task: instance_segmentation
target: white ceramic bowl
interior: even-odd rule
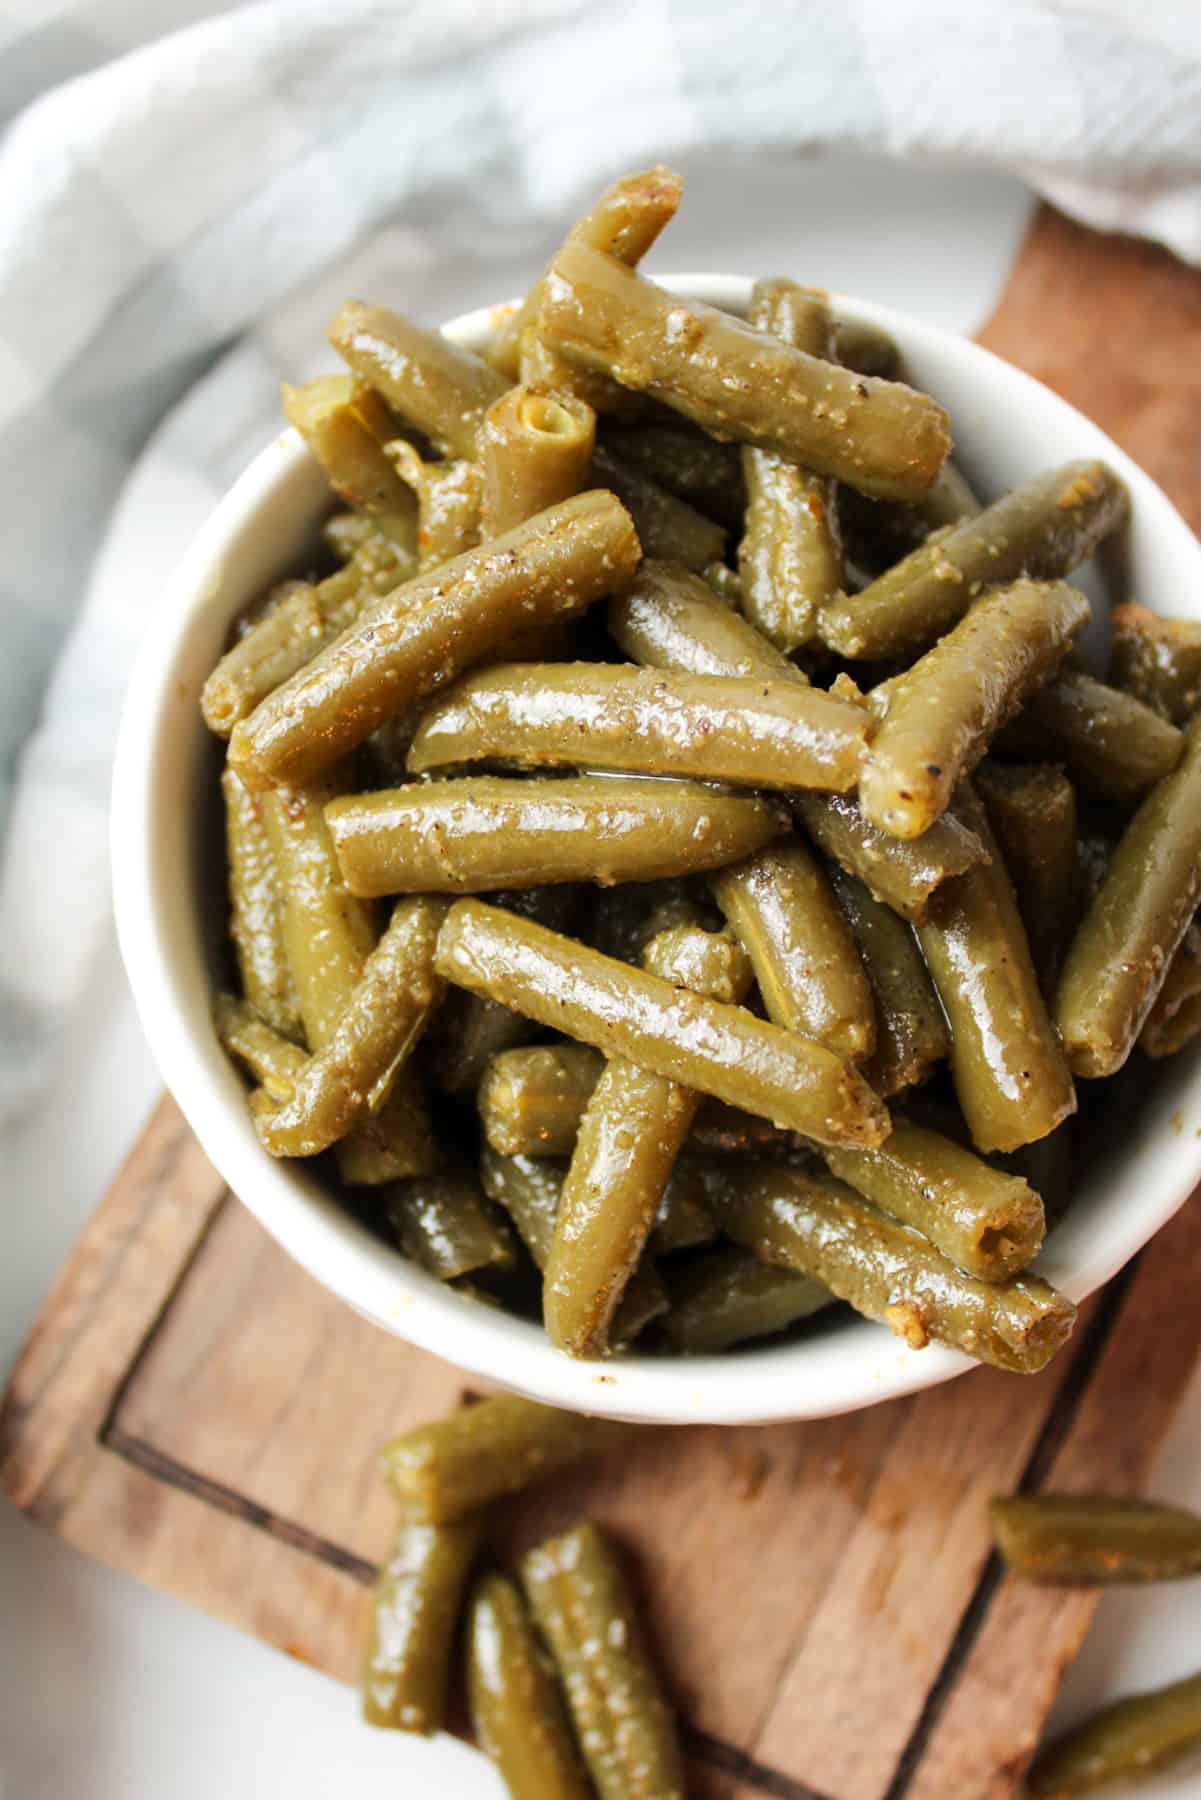
[[[643,1421],[745,1423],[837,1414],[930,1386],[972,1366],[966,1357],[935,1347],[913,1353],[882,1327],[855,1320],[798,1343],[686,1360],[632,1356],[601,1364],[574,1362],[550,1347],[540,1327],[468,1301],[413,1267],[343,1211],[301,1164],[274,1161],[261,1149],[249,1124],[243,1084],[220,1050],[210,1020],[213,950],[225,926],[216,815],[217,750],[201,722],[198,697],[236,611],[301,561],[330,505],[326,483],[295,433],[288,430],[257,457],[217,508],[174,574],[139,657],[125,706],[114,775],[112,842],[116,911],[121,948],[145,1029],[166,1081],[219,1173],[272,1234],[311,1274],[376,1324],[482,1377],[554,1404]],[[913,379],[949,406],[962,463],[988,497],[1048,465],[1073,458],[1103,456],[1127,480],[1133,499],[1131,594],[1172,616],[1201,614],[1201,547],[1162,492],[1098,428],[1044,387],[973,344],[879,306],[836,297],[836,305],[885,327],[901,343]],[[1076,1301],[1113,1276],[1178,1208],[1201,1176],[1201,1069],[1187,1056],[1163,1067],[1154,1100],[1138,1114],[1136,1131],[1093,1174],[1039,1260],[1038,1269]],[[704,274],[666,278],[671,287],[739,313],[751,286],[744,278]],[[466,347],[481,348],[493,321],[486,309],[452,322],[447,334]]]

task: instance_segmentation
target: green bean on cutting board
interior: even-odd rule
[[[469,1702],[474,1735],[481,1748],[498,1769],[511,1800],[589,1800],[591,1788],[566,1716],[564,1701],[545,1647],[535,1630],[520,1589],[508,1576],[493,1570],[479,1578],[470,1597],[467,1612],[467,1669]]]
[[[1182,1509],[1127,1496],[1043,1493],[995,1498],[991,1503],[991,1516],[996,1542],[1010,1572],[1025,1579],[1053,1585],[1086,1585],[1161,1581],[1201,1575],[1201,1517]]]
[[[444,1726],[456,1625],[466,1584],[482,1538],[483,1518],[476,1513],[451,1522],[430,1522],[402,1509],[397,1536],[377,1578],[362,1678],[362,1710],[369,1725],[428,1735]]]
[[[1168,1686],[1121,1700],[1099,1711],[1037,1756],[1026,1781],[1033,1800],[1061,1800],[1124,1780],[1137,1781],[1160,1771],[1201,1746],[1201,1673]]]

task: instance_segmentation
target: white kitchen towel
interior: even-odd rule
[[[111,749],[129,664],[169,566],[220,490],[277,426],[277,380],[319,360],[322,319],[346,291],[388,293],[388,270],[423,268],[441,293],[467,250],[506,265],[621,169],[701,148],[739,156],[844,149],[1015,171],[1065,207],[1100,225],[1144,232],[1201,261],[1201,15],[1195,6],[1040,0],[840,0],[839,5],[701,0],[286,0],[222,8],[196,0],[8,0],[0,16],[0,392],[0,823],[9,816],[0,891],[0,1119],[37,1089],[109,918],[105,836]]]

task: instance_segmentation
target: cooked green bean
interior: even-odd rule
[[[1159,616],[1135,602],[1117,606],[1110,617],[1113,631],[1109,677],[1113,685],[1151,707],[1171,724],[1183,727],[1201,703],[1201,622]]]
[[[834,1303],[832,1294],[813,1278],[767,1264],[744,1249],[724,1246],[690,1262],[671,1276],[666,1330],[673,1348],[685,1354],[712,1354],[748,1340],[774,1334]]]
[[[492,1149],[504,1156],[568,1156],[573,1148],[581,1117],[605,1063],[600,1054],[586,1045],[564,1044],[507,1050],[492,1059],[479,1085],[478,1104],[485,1140]]]
[[[522,384],[508,391],[490,407],[481,430],[480,451],[483,475],[483,526],[486,539],[503,535],[536,514],[573,496],[586,484],[595,441],[595,413],[591,407],[569,394],[552,393]]]
[[[597,1048],[826,1142],[880,1143],[888,1132],[887,1112],[856,1071],[822,1047],[758,1019],[744,1009],[674,988],[658,977],[608,958],[588,947],[476,901],[460,901],[453,905],[439,940],[437,968],[446,979],[493,998]]]
[[[484,361],[452,344],[442,333],[426,330],[384,306],[351,301],[343,306],[329,328],[329,340],[358,376],[375,389],[402,418],[427,436],[443,454],[474,459],[479,429],[488,407],[506,390],[507,382]]]
[[[777,450],[818,473],[842,479],[864,491],[901,499],[920,497],[934,481],[950,447],[946,414],[934,401],[900,384],[862,376],[793,349],[711,307],[673,295],[602,252],[576,242],[564,246],[554,260],[541,297],[537,328],[542,339],[576,366],[602,370],[630,389],[660,398],[719,438],[732,438]]]
[[[775,451],[749,444],[742,448],[742,468],[747,496],[744,529],[737,554],[743,611],[772,643],[789,654],[803,647],[815,637],[818,613],[842,588],[842,552],[834,481]],[[748,316],[749,324],[808,356],[830,360],[834,349],[833,325],[826,295],[781,279],[755,282]]]
[[[723,1232],[767,1261],[811,1276],[866,1316],[886,1324],[915,1350],[934,1340],[963,1350],[979,1360],[1021,1373],[1034,1373],[1046,1365],[1070,1335],[1077,1309],[1040,1278],[1025,1274],[1001,1283],[983,1281],[959,1269],[914,1227],[890,1217],[841,1181],[776,1163],[740,1164],[714,1159],[706,1168],[706,1199]]]
[[[490,1207],[474,1176],[460,1169],[452,1168],[389,1185],[382,1195],[384,1211],[406,1256],[442,1281],[448,1282],[485,1267],[512,1268],[515,1260],[515,1243],[504,1219]]]
[[[436,569],[480,544],[483,479],[479,465],[460,457],[426,462],[412,445],[400,439],[390,447],[397,467],[416,496],[419,517],[418,540],[418,567],[421,572]]]
[[[620,591],[632,578],[641,554],[630,517],[611,494],[591,491],[548,510],[508,534],[406,584],[374,602],[348,631],[266,699],[235,728],[230,759],[251,786],[309,780],[348,753],[389,717],[444,685],[520,632],[571,617],[603,595]]]
[[[705,581],[715,595],[726,605],[736,610],[741,608],[742,589],[738,573],[723,562],[714,562],[706,565],[701,572]]]
[[[1157,1059],[1177,1053],[1201,1031],[1201,928],[1194,922],[1187,930],[1170,964],[1159,992],[1148,1014],[1139,1036],[1139,1045],[1149,1057]]]
[[[1140,701],[1097,680],[1081,670],[1069,669],[1031,698],[1022,713],[1002,735],[997,748],[1009,753],[1063,763],[1080,784],[1100,797],[1126,805],[1133,804],[1177,765],[1184,745],[1181,732]]]
[[[876,1049],[862,1068],[867,1081],[884,1099],[924,1081],[935,1065],[947,1056],[949,1042],[945,1019],[910,927],[891,908],[878,901],[857,878],[836,867],[831,876],[836,896],[854,935],[875,1000]]]
[[[497,760],[530,768],[576,766],[627,770],[643,774],[688,776],[755,787],[847,789],[858,779],[870,718],[864,709],[797,682],[675,673],[606,663],[511,663],[472,672],[426,711],[409,753],[409,771],[424,774],[450,766]]]
[[[887,571],[856,596],[843,596],[822,612],[820,626],[824,640],[835,653],[852,658],[881,659],[922,650],[956,622],[986,585],[1010,582],[1023,575],[1042,580],[1060,579],[1091,556],[1101,541],[1125,522],[1130,507],[1127,489],[1105,464],[1080,461],[1047,471],[1019,486],[977,515],[937,535]]]
[[[1034,1800],[1060,1800],[1123,1780],[1136,1782],[1165,1768],[1201,1744],[1201,1678],[1200,1674],[1169,1686],[1125,1699],[1100,1710],[1039,1754],[1027,1778],[1027,1790]]]
[[[894,340],[883,329],[860,318],[839,317],[835,322],[835,349],[837,360],[847,368],[861,374],[896,379],[901,367],[900,352]]]
[[[591,1790],[565,1713],[564,1700],[547,1653],[535,1631],[519,1589],[508,1576],[491,1571],[476,1582],[467,1610],[467,1686],[475,1740],[498,1769],[510,1800],[589,1800]]]
[[[657,421],[611,428],[604,440],[626,467],[632,467],[729,530],[741,528],[745,494],[738,446],[720,442],[683,422]]]
[[[1071,1586],[1161,1581],[1201,1575],[1201,1517],[1182,1509],[1127,1496],[1044,1493],[993,1498],[989,1507],[997,1545],[1010,1571],[1025,1579],[1047,1584]]]
[[[681,1084],[618,1056],[609,1059],[587,1103],[565,1181],[544,1273],[544,1319],[551,1343],[580,1358],[604,1353],[613,1315],[650,1235],[677,1158],[693,1122],[701,1096]],[[661,933],[649,942],[643,956],[644,966],[659,976],[709,998],[731,1003],[742,1000],[752,979],[749,963],[726,933],[711,934],[694,925]]]
[[[330,779],[304,790],[275,789],[263,797],[263,814],[280,878],[283,936],[309,1047],[318,1054],[335,1038],[344,1009],[348,1005],[379,935],[373,907],[349,893],[339,872],[323,807],[342,790],[342,782]],[[432,1136],[420,1087],[412,1080],[395,1086],[381,1111],[339,1144],[339,1166],[345,1181],[372,1184],[425,1171],[431,1166]]]
[[[984,1281],[1003,1282],[1026,1267],[1041,1247],[1045,1226],[1041,1199],[1022,1178],[998,1171],[973,1153],[936,1132],[899,1119],[886,1143],[869,1151],[827,1146],[820,1152],[833,1173],[886,1212],[916,1228],[961,1269]]]
[[[434,946],[448,907],[445,901],[426,896],[398,903],[386,930],[365,959],[361,975],[344,1004],[333,1031],[308,1062],[287,1099],[281,1101],[266,1088],[252,1097],[252,1113],[260,1140],[274,1156],[312,1156],[345,1136],[365,1113],[379,1114],[401,1067],[411,1053],[440,998],[442,986],[433,969]]]
[[[219,1040],[229,1056],[243,1067],[270,1092],[282,1100],[289,1098],[309,1059],[304,1050],[266,1023],[247,1001],[221,992],[214,1001],[214,1022]]]
[[[1013,1149],[1046,1135],[1077,1107],[1070,1071],[1041,994],[1013,891],[982,806],[966,782],[955,799],[958,812],[984,844],[990,859],[944,885],[934,897],[926,922],[916,928],[922,952],[947,1018],[950,1031],[950,1066],[958,1101],[977,1148],[984,1151]]]
[[[1184,754],[1175,771],[1157,783],[1144,800],[1117,845],[1104,880],[1068,950],[1056,997],[1056,1018],[1071,1068],[1080,1076],[1113,1074],[1125,1061],[1147,1017],[1201,898],[1201,722],[1194,720],[1185,733]]]
[[[1052,991],[1060,961],[1077,916],[1078,887],[1076,798],[1071,783],[1063,771],[1050,765],[1018,766],[989,763],[978,769],[974,780],[1013,886],[1044,994]]]
[[[382,446],[397,437],[396,422],[379,394],[349,375],[325,375],[297,387],[282,385],[283,411],[323,468],[340,499],[367,512],[412,518],[415,510],[412,494],[397,474]]]
[[[982,756],[995,732],[1052,673],[1089,621],[1088,598],[1065,582],[1048,584],[1022,580],[983,596],[961,621],[907,671],[872,691],[871,706],[880,718],[859,785],[860,804],[869,821],[905,840],[921,836],[945,811],[956,786]]]
[[[776,1024],[820,1043],[853,1063],[870,1058],[876,1043],[876,1015],[871,989],[852,932],[813,853],[796,836],[782,840],[743,862],[731,865],[710,878],[711,888],[729,924],[749,956],[766,1013]]]
[[[527,1019],[495,1003],[457,989],[451,991],[439,1009],[427,1046],[429,1067],[440,1088],[455,1095],[475,1094],[495,1057],[528,1040],[537,1031]],[[568,929],[578,908],[579,892],[566,884],[491,895],[492,902],[558,930]]]
[[[402,559],[398,551],[389,562],[374,545],[356,552],[351,562],[319,584],[299,583],[224,654],[204,684],[200,701],[206,725],[219,736],[226,737],[274,690],[309,663],[357,619],[369,603],[411,577],[416,567],[416,557]]]
[[[487,1195],[509,1213],[537,1269],[543,1270],[549,1257],[567,1166],[565,1161],[551,1156],[501,1155],[485,1146],[481,1152],[480,1179]],[[644,1253],[626,1284],[610,1324],[610,1340],[615,1349],[631,1344],[648,1324],[667,1310],[668,1299],[652,1255]]]
[[[382,1470],[401,1503],[415,1515],[440,1525],[456,1521],[502,1496],[519,1491],[592,1455],[628,1443],[635,1429],[615,1421],[588,1418],[504,1393],[462,1408],[433,1423],[415,1428],[390,1442],[382,1453]]]
[[[362,1711],[367,1724],[428,1735],[442,1728],[445,1719],[452,1653],[463,1594],[484,1528],[480,1515],[448,1523],[428,1523],[402,1513],[397,1539],[378,1575],[362,1678]]]
[[[269,1027],[289,1038],[301,1036],[299,1004],[283,938],[282,909],[276,869],[259,797],[249,793],[228,766],[221,774],[230,901],[229,933],[234,945],[243,991],[253,1009]]]
[[[600,1800],[684,1800],[684,1774],[674,1723],[649,1658],[631,1596],[616,1555],[596,1526],[586,1520],[561,1536],[538,1545],[521,1559],[521,1579],[531,1610],[559,1670],[578,1738]]]
[[[724,557],[726,530],[656,482],[640,468],[625,463],[604,444],[596,447],[592,463],[591,485],[611,490],[621,501],[633,519],[645,555],[673,560],[697,571]]]
[[[579,776],[554,781],[485,777],[424,783],[353,797],[329,810],[329,820],[345,877],[353,892],[376,895],[394,892],[474,892],[563,882],[644,880],[712,869],[747,854],[780,833],[786,818],[775,804],[756,796],[731,794],[694,782]]]
[[[567,242],[579,242],[606,252],[634,267],[649,250],[677,211],[682,194],[682,178],[663,164],[621,179],[608,188],[591,211],[575,223],[568,234]],[[534,328],[541,304],[544,277],[540,278],[518,308],[500,324],[487,353],[489,362],[510,380],[518,380],[524,333]]]
[[[642,566],[629,592],[608,607],[609,630],[625,653],[639,664],[700,674],[755,676],[804,682],[804,675],[743,618],[728,609],[701,580],[681,568],[648,560]],[[930,896],[940,882],[981,860],[980,842],[951,815],[944,816],[922,839],[905,843],[869,824],[853,797],[799,792],[791,798],[806,828],[827,855],[864,881],[877,897],[912,919],[923,918]]]

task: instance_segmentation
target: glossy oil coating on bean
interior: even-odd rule
[[[1148,705],[1170,723],[1183,727],[1201,704],[1201,621],[1161,617],[1135,602],[1115,607],[1111,616],[1113,634],[1108,680],[1116,687]]]
[[[351,562],[319,584],[299,583],[226,652],[203,685],[201,706],[206,725],[219,736],[228,737],[239,722],[250,715],[259,703],[336,640],[358,618],[367,605],[416,573],[416,557],[380,557],[374,548],[356,551]]]
[[[440,1524],[454,1521],[502,1496],[515,1493],[592,1455],[628,1442],[635,1428],[613,1421],[592,1419],[503,1393],[457,1411],[395,1439],[382,1452],[382,1470],[402,1505],[421,1517]]]
[[[979,767],[974,784],[984,805],[1014,890],[1044,994],[1052,993],[1062,956],[1078,915],[1077,806],[1071,782],[1061,769],[1048,765],[1009,766],[993,762]]]
[[[793,681],[683,674],[604,663],[510,663],[472,673],[425,713],[408,756],[413,774],[482,761],[501,761],[531,768],[569,766],[619,769],[654,775],[682,775],[762,788],[846,790],[858,779],[871,719],[862,708]]]
[[[872,691],[871,703],[881,720],[859,784],[859,800],[867,819],[891,834],[908,840],[922,835],[945,812],[954,789],[984,753],[992,736],[1052,673],[1089,621],[1088,598],[1068,584],[1020,581],[984,596],[939,643],[905,672]]]
[[[222,993],[217,995],[214,1005],[214,1025],[220,1042],[228,1055],[281,1101],[288,1099],[310,1060],[305,1051],[267,1024],[246,1000]]]
[[[616,426],[607,431],[604,441],[624,466],[633,467],[728,530],[740,530],[746,498],[741,467],[741,454],[737,445],[721,443],[687,423],[655,420],[644,424]]]
[[[447,1524],[424,1522],[402,1512],[397,1538],[378,1575],[362,1678],[362,1711],[367,1724],[430,1735],[444,1725],[452,1652],[463,1594],[482,1535],[483,1521],[478,1515]]]
[[[742,471],[748,500],[738,556],[742,608],[750,620],[781,650],[790,654],[810,642],[816,634],[818,610],[833,600],[844,582],[835,483],[773,450],[747,445],[742,449]],[[755,282],[747,319],[753,327],[814,358],[833,360],[834,332],[827,297],[818,290],[801,288],[791,281],[777,279]]]
[[[821,1153],[832,1172],[886,1212],[918,1229],[957,1266],[983,1281],[1005,1281],[1025,1268],[1041,1248],[1045,1227],[1041,1198],[1024,1180],[998,1171],[971,1152],[938,1133],[899,1119],[886,1143],[870,1151],[826,1146]]]
[[[571,617],[604,595],[622,591],[634,575],[641,553],[630,517],[612,495],[593,491],[554,507],[493,542],[403,586],[374,603],[345,634],[264,701],[235,730],[230,759],[252,786],[311,779],[363,741],[375,728],[413,702],[443,686],[519,632]]]
[[[936,1064],[946,1058],[949,1042],[945,1018],[910,927],[896,912],[876,899],[861,882],[838,867],[832,873],[833,888],[853,934],[874,996],[877,1047],[862,1069],[866,1079],[884,1099],[924,1081]]]
[[[1201,1745],[1201,1678],[1200,1674],[1161,1689],[1140,1694],[1103,1709],[1038,1756],[1026,1780],[1032,1800],[1061,1800],[1124,1780],[1136,1782],[1165,1768]]]
[[[624,463],[606,444],[596,448],[591,469],[591,485],[608,489],[618,497],[632,516],[645,555],[675,561],[697,571],[724,557],[726,537],[724,529],[635,466]]]
[[[993,1498],[989,1509],[997,1545],[1010,1571],[1026,1580],[1065,1586],[1161,1581],[1201,1575],[1201,1517],[1184,1509],[1126,1496],[1044,1493]]]
[[[950,1027],[950,1063],[957,1099],[979,1150],[1010,1150],[1045,1136],[1077,1108],[1070,1070],[1041,994],[1013,891],[982,806],[966,782],[957,796],[956,809],[985,845],[990,860],[945,884],[933,899],[926,922],[916,928],[922,952]]]
[[[479,464],[459,457],[426,462],[412,445],[401,440],[389,447],[397,468],[416,497],[419,517],[418,536],[418,568],[423,572],[441,566],[477,546],[481,538],[483,479]]]
[[[646,561],[626,594],[609,604],[609,631],[626,654],[639,664],[700,674],[751,675],[804,682],[805,676],[744,619],[724,605],[704,582],[675,566]],[[798,792],[792,800],[807,830],[827,855],[864,881],[876,896],[913,920],[924,916],[930,895],[941,881],[969,867],[983,855],[979,841],[954,818],[946,815],[921,839],[908,844],[870,825],[853,796]]]
[[[605,191],[594,208],[572,226],[566,241],[584,243],[635,267],[675,215],[682,196],[683,184],[679,175],[663,164],[620,179]],[[518,378],[523,335],[535,325],[541,302],[543,282],[541,277],[521,304],[500,326],[488,351],[488,361],[512,381]]]
[[[627,1583],[613,1549],[593,1523],[584,1521],[560,1537],[541,1543],[521,1560],[521,1579],[530,1607],[558,1667],[579,1742],[600,1800],[685,1800],[684,1773],[673,1720],[649,1658]]]
[[[505,390],[507,382],[482,360],[452,344],[441,332],[426,330],[384,306],[351,301],[342,307],[329,328],[329,339],[351,368],[377,391],[400,416],[427,436],[444,454],[475,458],[480,425],[487,409]]]
[[[1184,743],[1180,731],[1139,700],[1093,678],[1086,671],[1069,669],[1032,698],[1021,715],[1002,735],[998,747],[1008,753],[1063,763],[1080,784],[1101,798],[1132,805],[1178,764]]]
[[[235,949],[243,993],[261,1019],[274,1030],[294,1039],[301,1035],[299,1003],[283,939],[282,906],[274,858],[262,811],[261,797],[250,794],[227,767],[221,777],[230,896],[229,932]]]
[[[766,1014],[778,1025],[818,1042],[853,1063],[869,1059],[876,1043],[876,1016],[872,992],[853,935],[813,852],[796,836],[781,840],[742,863],[733,864],[709,879],[727,921],[749,955]]]
[[[707,1167],[707,1200],[723,1231],[766,1260],[811,1276],[866,1316],[886,1324],[916,1350],[933,1340],[961,1349],[979,1360],[1021,1373],[1034,1373],[1046,1365],[1070,1335],[1077,1309],[1040,1278],[1025,1274],[1003,1283],[984,1282],[958,1268],[913,1227],[888,1216],[840,1180],[774,1164],[735,1164],[713,1160]]]
[[[442,1281],[452,1281],[483,1268],[511,1268],[515,1260],[515,1244],[505,1220],[489,1205],[475,1177],[461,1168],[451,1168],[390,1185],[381,1194],[382,1207],[405,1255]]]
[[[378,393],[348,375],[326,375],[299,386],[282,385],[283,411],[324,469],[336,494],[344,501],[367,512],[410,517],[415,513],[413,496],[392,465],[382,446],[397,437],[397,424]]]
[[[498,1769],[511,1800],[588,1800],[592,1790],[579,1756],[551,1659],[536,1633],[520,1591],[509,1577],[493,1571],[478,1579],[467,1608],[467,1684],[472,1724],[477,1743]]]
[[[1046,471],[1026,482],[980,513],[930,540],[854,596],[845,596],[823,611],[819,627],[826,644],[842,656],[877,660],[922,650],[963,616],[972,601],[988,584],[1009,582],[1022,575],[1044,580],[1060,579],[1093,554],[1099,543],[1125,522],[1129,511],[1128,493],[1119,479],[1101,462],[1081,462]]]
[[[652,1230],[678,1156],[692,1124],[701,1096],[682,1084],[616,1056],[607,1062],[584,1111],[563,1189],[544,1277],[544,1319],[551,1342],[575,1356],[598,1356],[606,1349],[610,1322]],[[749,963],[726,933],[710,934],[696,925],[671,929],[653,938],[643,954],[644,967],[661,977],[727,1004],[743,999],[752,979]]]
[[[567,244],[555,258],[546,279],[536,327],[542,339],[576,366],[601,370],[629,388],[663,400],[714,435],[772,448],[823,475],[837,477],[864,491],[901,499],[917,498],[929,488],[946,458],[950,442],[946,414],[932,399],[900,384],[863,376],[795,350],[713,308],[672,295],[608,255],[580,244]]]
[[[1186,731],[1184,755],[1175,771],[1157,784],[1140,806],[1114,852],[1104,880],[1070,946],[1056,995],[1055,1014],[1070,1065],[1078,1075],[1095,1077],[1114,1073],[1126,1061],[1201,899],[1201,722],[1195,721]]]
[[[526,1043],[536,1032],[528,1020],[493,1002],[453,989],[440,1005],[426,1047],[427,1063],[434,1081],[447,1093],[473,1096],[493,1059],[512,1047]],[[492,894],[492,902],[558,930],[570,929],[579,906],[580,892],[568,884]]]
[[[470,893],[561,882],[647,880],[709,870],[749,853],[782,832],[787,817],[770,801],[691,782],[598,776],[534,781],[490,776],[428,783],[353,797],[329,810],[329,821],[347,883],[360,894],[428,891]]]
[[[261,1143],[275,1156],[312,1156],[345,1136],[365,1113],[380,1113],[399,1071],[420,1038],[441,996],[442,985],[433,968],[436,939],[447,910],[447,902],[427,896],[399,902],[384,933],[366,958],[360,978],[344,1004],[333,1032],[311,1058],[289,1097],[281,1102],[266,1089],[252,1098],[252,1114]]]
[[[483,525],[485,537],[496,538],[547,508],[570,498],[586,485],[595,440],[595,414],[590,406],[568,394],[558,394],[523,384],[509,390],[487,411],[481,433],[480,452],[483,475]]]
[[[644,971],[632,969],[578,943],[503,914],[474,900],[453,905],[439,940],[437,967],[446,979],[498,999],[575,1038],[764,1117],[785,1128],[804,1131],[826,1142],[879,1143],[888,1133],[887,1111],[853,1068],[818,1045],[761,1021],[745,1010],[680,990]]]
[[[817,1280],[767,1263],[742,1248],[726,1246],[690,1262],[670,1276],[666,1329],[673,1348],[685,1354],[713,1354],[742,1342],[775,1334],[833,1304],[834,1297]]]

